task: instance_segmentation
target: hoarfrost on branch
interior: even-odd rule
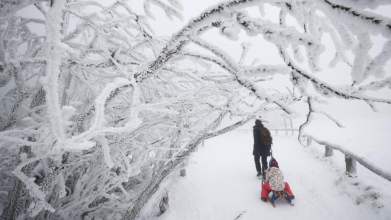
[[[364,1],[342,0],[339,4],[326,0],[231,0],[212,7],[190,22],[169,39],[156,35],[148,23],[150,19],[156,19],[151,4],[158,7],[171,19],[183,19],[181,13],[182,5],[179,0],[142,0],[144,12],[132,11],[134,1],[113,1],[111,5],[106,6],[94,1],[69,0],[59,1],[7,1],[0,3],[0,86],[3,92],[0,109],[0,166],[0,201],[5,208],[1,216],[6,219],[91,219],[95,217],[117,219],[134,219],[145,205],[159,189],[159,185],[174,171],[181,169],[189,155],[206,139],[228,132],[269,111],[283,111],[288,114],[297,114],[289,105],[299,101],[306,101],[309,105],[308,121],[300,127],[300,135],[305,135],[305,127],[311,122],[313,114],[323,114],[340,126],[344,125],[315,105],[330,97],[360,100],[375,109],[375,103],[391,103],[389,99],[367,95],[367,91],[391,90],[390,74],[383,69],[391,56],[391,19],[362,9],[373,8],[390,3],[384,0]],[[258,36],[275,45],[281,57],[281,63],[277,65],[255,65],[258,60],[254,60],[252,65],[245,65],[246,55],[251,49],[251,43],[242,43],[242,56],[237,62],[229,53],[203,38],[203,33],[213,29],[231,40],[239,40],[241,30],[250,36]],[[321,71],[320,62],[328,62],[331,68],[341,62],[350,67],[351,83],[344,88],[324,82],[315,74]],[[264,87],[278,74],[287,77],[299,94],[271,90]],[[319,59],[326,49],[320,38],[329,33],[336,50],[334,59],[325,61]],[[370,37],[380,33],[387,41],[378,55],[371,57],[368,53],[373,44]],[[264,3],[280,8],[279,23],[273,23],[265,18]],[[30,19],[19,16],[16,12],[27,7],[34,7],[42,13],[43,19]],[[29,24],[45,25],[47,34],[39,35],[31,31]],[[250,16],[246,8],[257,6],[261,15],[257,17]],[[239,120],[223,127],[220,122],[235,115]],[[299,27],[287,26],[288,15],[298,23]],[[196,46],[206,53],[190,49],[188,45]],[[194,64],[184,68],[180,63],[188,61]],[[309,72],[301,67],[305,60],[308,64]],[[346,55],[352,52],[353,58]]]

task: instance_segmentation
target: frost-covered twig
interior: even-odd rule
[[[194,36],[189,36],[193,42],[197,43],[199,45],[204,48],[209,50],[220,57],[224,62],[225,63],[220,66],[224,67],[227,66],[226,69],[230,71],[229,72],[235,76],[237,82],[254,93],[257,97],[261,100],[265,99],[266,101],[275,103],[277,105],[282,109],[289,114],[293,113],[291,109],[286,105],[278,100],[277,100],[272,97],[267,95],[262,88],[257,85],[243,76],[243,75],[240,68],[236,66],[235,61],[232,60],[228,54],[225,53],[216,47],[212,45],[201,39]]]
[[[391,38],[391,19],[380,15],[369,12],[366,12],[358,10],[341,5],[333,3],[327,0],[317,0],[315,1],[323,10],[322,11],[327,13],[327,15],[332,14],[332,15],[340,17],[340,19],[345,19],[345,23],[350,23],[363,28],[368,28],[373,31],[379,32],[385,37],[389,39]]]
[[[132,209],[128,210],[122,219],[125,220],[132,220],[136,218],[142,208],[153,194],[158,190],[160,184],[174,169],[176,167],[182,163],[187,157],[190,153],[194,152],[200,143],[206,139],[214,137],[222,134],[232,130],[250,121],[254,117],[250,117],[245,119],[227,127],[218,131],[211,133],[206,133],[209,129],[203,131],[202,135],[198,135],[196,138],[191,141],[187,148],[188,149],[180,154],[176,160],[167,163],[166,167],[162,170],[158,176],[154,177],[154,179],[137,199],[134,203]],[[220,122],[220,119],[210,124],[213,125]]]
[[[25,193],[14,193],[11,211],[14,219],[20,214],[37,214],[37,219],[44,216],[48,219],[117,218],[127,210],[139,210],[167,176],[181,164],[205,138],[217,136],[234,129],[237,125],[219,131],[215,130],[224,118],[238,116],[244,118],[239,124],[265,112],[289,109],[289,105],[303,99],[269,87],[277,74],[287,79],[303,96],[310,97],[309,121],[314,113],[320,113],[339,124],[330,114],[316,108],[316,96],[307,87],[309,81],[323,97],[333,96],[364,101],[374,108],[376,102],[390,103],[388,100],[368,97],[365,92],[372,90],[389,89],[390,82],[383,69],[390,57],[389,43],[384,44],[382,52],[372,58],[367,53],[372,43],[369,39],[372,35],[371,29],[360,25],[369,13],[352,9],[341,15],[341,8],[331,9],[321,1],[259,0],[230,0],[211,7],[190,22],[170,38],[157,36],[148,22],[155,9],[164,11],[167,16],[180,17],[180,0],[143,0],[145,13],[137,11],[133,0],[114,1],[107,6],[94,1],[62,1],[63,9],[56,10],[56,0],[49,2],[49,12],[39,1],[1,2],[0,13],[5,22],[0,25],[0,87],[7,91],[0,104],[0,123],[7,131],[0,135],[0,151],[5,153],[0,160],[18,155],[14,150],[24,145],[43,158],[27,165],[22,172],[26,176],[37,176],[33,186],[42,189],[45,197],[28,194],[23,182],[16,180],[13,188]],[[284,62],[280,65],[256,64],[246,65],[245,54],[253,48],[246,47],[239,61],[233,59],[224,49],[200,38],[201,34],[217,28],[222,36],[232,40],[239,39],[240,28],[250,35],[261,35],[279,49]],[[289,57],[288,48],[292,49],[294,60],[322,74],[319,63],[320,55],[326,49],[335,48],[335,57],[330,63],[330,68],[341,61],[360,71],[350,76],[355,85],[339,86],[326,83],[304,70]],[[46,23],[48,36],[36,34],[30,30],[29,24],[43,21],[23,18],[14,12],[33,4],[30,9],[42,14]],[[259,6],[261,12],[266,1],[281,10],[278,25],[263,18],[250,17],[243,8]],[[193,42],[213,54],[205,55],[186,47]],[[325,33],[330,34],[334,47],[324,47],[321,40]],[[54,213],[41,210],[43,200],[55,209]],[[288,15],[297,21],[300,27],[288,26]],[[386,19],[374,26],[377,31],[384,30]],[[20,203],[27,204],[18,212],[12,212]],[[353,66],[345,54],[353,52]],[[380,0],[363,5],[378,6]],[[182,61],[191,60],[192,64],[184,67]],[[305,134],[305,123],[301,128],[300,136]],[[11,181],[1,180],[10,189]],[[341,0],[341,4],[350,4],[350,0]],[[151,2],[159,7],[149,8]],[[23,161],[16,161],[13,168]],[[377,80],[369,82],[373,75]],[[365,17],[356,17],[353,12]],[[51,16],[57,10],[58,14]]]
[[[364,96],[354,95],[346,93],[347,92],[340,91],[332,86],[318,79],[313,76],[311,76],[303,70],[298,68],[290,59],[288,54],[280,47],[280,51],[281,55],[284,59],[287,64],[292,70],[294,74],[297,74],[301,76],[306,80],[313,83],[314,87],[318,90],[319,93],[325,96],[329,96],[332,94],[338,97],[340,97],[346,99],[354,99],[366,101],[380,102],[383,103],[391,104],[391,100],[385,99],[376,98],[372,98]]]
[[[237,219],[241,218],[242,215],[248,211],[244,211],[240,213],[234,220],[238,220]]]
[[[301,141],[302,136],[303,138],[303,131],[308,124],[312,121],[313,117],[312,112],[313,112],[312,105],[312,98],[310,97],[309,96],[307,100],[308,106],[308,112],[306,121],[302,124],[300,125],[299,130],[298,140],[300,144],[301,143],[304,146],[306,146],[306,144],[303,144]]]
[[[317,109],[314,110],[313,108],[313,112],[316,113],[322,114],[326,116],[327,117],[332,121],[339,127],[343,128],[344,126],[338,121],[329,114],[321,110]]]
[[[60,141],[64,140],[65,134],[61,113],[58,93],[59,85],[58,80],[60,72],[60,67],[63,53],[65,53],[66,46],[63,44],[61,42],[60,24],[62,20],[62,12],[64,5],[64,3],[60,1],[56,1],[53,6],[49,11],[46,26],[46,30],[47,36],[46,40],[48,45],[47,46],[48,59],[46,65],[46,76],[41,79],[41,83],[46,93],[46,99],[47,109],[49,113],[50,111],[49,119],[52,131],[55,137]]]

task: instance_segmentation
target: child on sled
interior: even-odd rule
[[[285,190],[289,195],[291,199],[295,198],[292,192],[288,183],[284,182],[284,178],[282,173],[280,169],[279,168],[278,163],[273,157],[271,162],[270,160],[270,163],[269,168],[266,173],[266,178],[262,186],[261,199],[262,201],[267,202],[267,199],[269,192],[274,191],[281,191]]]

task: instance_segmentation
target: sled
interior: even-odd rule
[[[267,197],[267,199],[271,204],[274,208],[276,207],[274,203],[273,203],[269,197]]]
[[[292,204],[292,199],[288,193],[284,190],[282,191],[272,191],[273,195],[272,194],[271,199],[268,195],[267,199],[272,205],[275,208],[276,207],[274,202],[276,202],[274,201],[281,197],[285,198],[289,203],[290,205],[294,206],[293,202]]]

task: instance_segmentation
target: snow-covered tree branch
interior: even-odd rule
[[[283,111],[287,114],[300,114],[290,107],[305,97],[309,104],[308,121],[300,128],[300,135],[305,137],[305,128],[314,113],[324,115],[341,127],[339,120],[316,106],[316,102],[332,97],[362,101],[374,108],[375,103],[391,104],[391,100],[373,95],[371,91],[391,89],[391,75],[384,68],[391,57],[391,18],[364,11],[368,7],[373,8],[384,3],[380,0],[354,7],[351,0],[345,0],[338,4],[325,0],[229,0],[212,7],[191,21],[170,38],[157,35],[149,23],[155,17],[154,10],[159,10],[171,19],[183,19],[181,13],[182,5],[179,0],[111,1],[108,5],[95,1],[71,0],[53,1],[7,1],[0,3],[0,88],[2,92],[0,110],[0,165],[7,168],[0,170],[0,193],[0,203],[6,207],[0,216],[5,219],[134,219],[167,178],[182,166],[202,141],[228,132],[269,111]],[[242,54],[237,60],[223,48],[205,38],[204,34],[214,30],[231,41],[240,39],[240,32],[260,37],[274,45],[281,58],[279,64],[248,64],[248,54],[252,49],[250,44],[242,44]],[[333,67],[341,63],[351,70],[343,73],[351,78],[349,84],[342,86],[328,83],[316,74],[322,74],[322,55],[328,48],[321,42],[324,34],[329,34],[336,49],[334,58],[326,61]],[[249,16],[248,9],[255,6],[262,9],[266,3],[279,8],[279,24],[260,17]],[[267,88],[268,83],[274,81],[276,76],[285,77],[300,94]],[[380,33],[387,41],[378,55],[371,57],[369,51],[372,45],[371,36]],[[28,6],[41,14],[41,19],[26,18],[17,13]],[[46,26],[41,36],[31,30],[34,25]],[[228,117],[240,118],[223,126],[222,121]],[[287,25],[288,15],[297,22],[297,26]],[[136,3],[141,3],[143,11],[134,10]]]

